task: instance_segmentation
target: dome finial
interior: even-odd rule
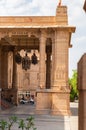
[[[61,6],[62,0],[59,0],[58,5],[59,6]]]

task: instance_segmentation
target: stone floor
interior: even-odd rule
[[[37,129],[38,130],[78,130],[78,103],[76,102],[72,103],[70,103],[70,106],[72,114],[71,116],[59,116],[43,115],[38,115],[34,114],[35,108],[34,110],[34,105],[19,105],[18,107],[14,107],[9,110],[1,111],[0,114],[0,119],[7,119],[8,121],[8,117],[13,115],[17,115],[20,118],[26,119],[28,116],[32,115],[34,118],[34,122]],[[17,126],[18,125],[14,125],[12,130],[19,130]]]

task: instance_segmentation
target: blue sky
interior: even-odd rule
[[[74,46],[70,49],[69,50],[69,75],[71,78],[72,72],[72,70],[77,69],[77,63],[83,54],[86,53],[86,14],[83,9],[84,1],[86,0],[62,0],[62,5],[66,5],[68,8],[69,25],[72,26],[76,26],[76,32],[72,35],[71,44]],[[35,16],[42,15],[40,16],[49,15],[55,15],[56,11],[57,3],[58,5],[58,0],[26,0],[0,0],[0,16],[28,16],[30,15]]]

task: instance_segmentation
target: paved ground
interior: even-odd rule
[[[35,114],[34,116],[34,106],[30,105],[21,105],[17,107],[14,107],[9,110],[1,111],[0,114],[0,119],[8,119],[8,117],[12,115],[16,115],[20,118],[26,119],[26,117],[29,117],[27,116],[32,115],[34,118],[34,122],[37,129],[38,130],[78,130],[78,103],[70,103],[70,106],[72,114],[71,116],[59,116],[43,115],[37,115]],[[17,126],[18,125],[15,125],[12,130],[19,130]]]

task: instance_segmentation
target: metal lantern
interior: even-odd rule
[[[22,59],[21,55],[17,52],[17,54],[15,56],[15,60],[17,64],[21,64]]]
[[[30,69],[30,65],[31,63],[30,59],[27,55],[27,52],[25,56],[25,57],[22,58],[22,69],[26,70]]]
[[[31,57],[32,64],[34,64],[34,65],[38,63],[37,57],[35,53],[35,51]]]

